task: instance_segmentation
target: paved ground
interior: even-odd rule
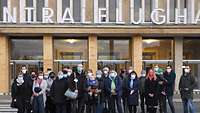
[[[0,96],[0,113],[17,113],[17,110],[15,109],[10,108],[10,97],[8,96]],[[180,97],[179,95],[175,95],[174,97],[174,101],[175,105],[176,113],[183,113],[183,109],[181,101],[179,97]],[[196,113],[200,113],[200,95],[196,95],[194,99],[195,109],[196,107]],[[170,109],[169,111],[169,106],[168,108],[168,113],[171,113]],[[140,113],[140,108],[139,108],[137,113]]]

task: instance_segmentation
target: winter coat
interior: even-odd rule
[[[146,77],[142,76],[139,78],[139,93],[141,94],[145,94],[145,83]]]
[[[51,87],[50,91],[50,95],[55,104],[64,104],[66,101],[66,96],[64,95],[68,88],[68,83],[66,79],[64,78],[60,79],[56,78],[56,81],[55,79]]]
[[[127,94],[127,101],[128,99],[127,104],[130,105],[138,105],[138,97],[139,99],[138,95],[139,97],[138,89],[139,87],[138,80],[136,77],[133,81],[133,85],[134,86],[130,87],[131,80],[130,77],[127,81],[127,89],[128,87]],[[134,90],[133,94],[130,94],[132,90]]]
[[[14,101],[16,98],[16,107],[18,108],[22,108],[23,105],[24,107],[25,101],[25,92],[24,94],[25,88],[25,84],[23,83],[22,85],[18,85],[17,81],[15,80],[17,79],[15,79],[12,84],[11,91],[11,96]]]
[[[159,75],[156,75],[158,80],[158,90],[159,96],[166,96],[166,86],[167,80],[165,79],[163,74]]]
[[[164,77],[166,80],[166,95],[169,96],[173,96],[175,87],[175,83],[176,75],[174,71],[170,71],[172,72],[168,74],[167,72],[164,73]]]
[[[122,96],[122,82],[120,77],[118,76],[116,76],[114,80],[116,88],[115,91],[117,96],[120,97]],[[106,77],[104,84],[105,92],[107,96],[110,96],[111,94],[111,85],[112,81],[110,77]]]
[[[87,90],[86,87],[86,77],[84,73],[78,74],[80,73],[75,73],[76,75],[76,77],[78,80],[77,84],[74,80],[75,80],[75,77],[73,73],[71,76],[70,76],[68,81],[69,83],[68,84],[70,90],[71,88],[71,91],[75,91],[77,88],[78,92],[78,99],[84,98],[86,95]]]
[[[25,88],[24,92],[24,96],[27,101],[30,101],[33,93],[32,90],[33,84],[33,80],[32,80],[30,75],[26,73],[27,74],[23,74],[24,82]]]
[[[151,81],[148,77],[145,82],[145,98],[146,100],[145,101],[146,105],[153,106],[157,106],[158,104],[158,81],[153,79]],[[149,94],[153,94],[154,96],[153,97],[149,96]]]
[[[182,100],[183,99],[192,99],[193,97],[193,89],[195,88],[196,84],[194,77],[190,74],[186,74],[188,75],[182,75],[180,79],[179,86],[179,88]]]

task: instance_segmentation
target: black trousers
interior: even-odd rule
[[[133,105],[135,106],[131,105],[130,105],[128,106],[129,110],[129,113],[136,113],[137,111],[137,106]]]
[[[167,113],[166,99],[166,96],[162,95],[159,95],[159,109],[160,113]]]
[[[156,113],[157,111],[157,110],[156,106],[148,106],[147,104],[147,113]]]
[[[141,112],[144,113],[145,113],[145,94],[144,93],[140,93],[140,98],[141,104],[140,102]]]

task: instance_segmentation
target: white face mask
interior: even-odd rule
[[[141,74],[142,77],[145,77],[147,75],[145,74]]]
[[[39,79],[43,79],[45,77],[41,76],[38,76]]]
[[[68,77],[68,74],[63,74],[63,77],[66,77],[64,78]]]
[[[184,69],[185,73],[189,73],[191,71],[188,69]]]
[[[167,72],[170,73],[171,71],[171,69],[167,69]]]
[[[135,79],[136,77],[136,75],[135,74],[131,74],[131,79]]]
[[[22,70],[23,75],[24,74],[28,71],[24,69],[25,70]]]
[[[89,78],[93,78],[93,74],[92,73],[88,73],[88,76]]]
[[[72,73],[73,72],[68,72],[67,74],[69,77]]]
[[[115,78],[117,75],[115,73],[111,73],[108,75],[112,78]]]
[[[108,71],[104,71],[103,70],[104,74],[108,74]]]
[[[101,78],[101,74],[97,74],[96,76],[97,78]]]

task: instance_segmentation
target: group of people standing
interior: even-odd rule
[[[148,70],[142,70],[139,76],[130,66],[127,70],[122,68],[119,74],[114,70],[106,66],[94,73],[92,69],[84,70],[83,66],[84,65],[80,64],[75,67],[71,68],[67,66],[63,67],[62,71],[61,71],[56,74],[49,68],[46,73],[40,72],[33,72],[29,75],[26,67],[22,65],[21,71],[18,75],[14,81],[12,85],[12,106],[17,108],[19,113],[85,113],[138,113],[137,107],[139,106],[139,99],[140,101],[141,113],[156,113],[158,107],[160,113],[167,113],[167,106],[166,101],[167,99],[172,113],[175,113],[175,109],[173,103],[173,95],[175,84],[176,75],[169,64],[164,71],[157,65],[152,68]],[[184,109],[184,113],[194,113],[194,107],[192,101],[192,96],[193,90],[195,86],[195,78],[191,75],[189,66],[185,66],[184,71],[179,84],[179,88],[183,102]]]

